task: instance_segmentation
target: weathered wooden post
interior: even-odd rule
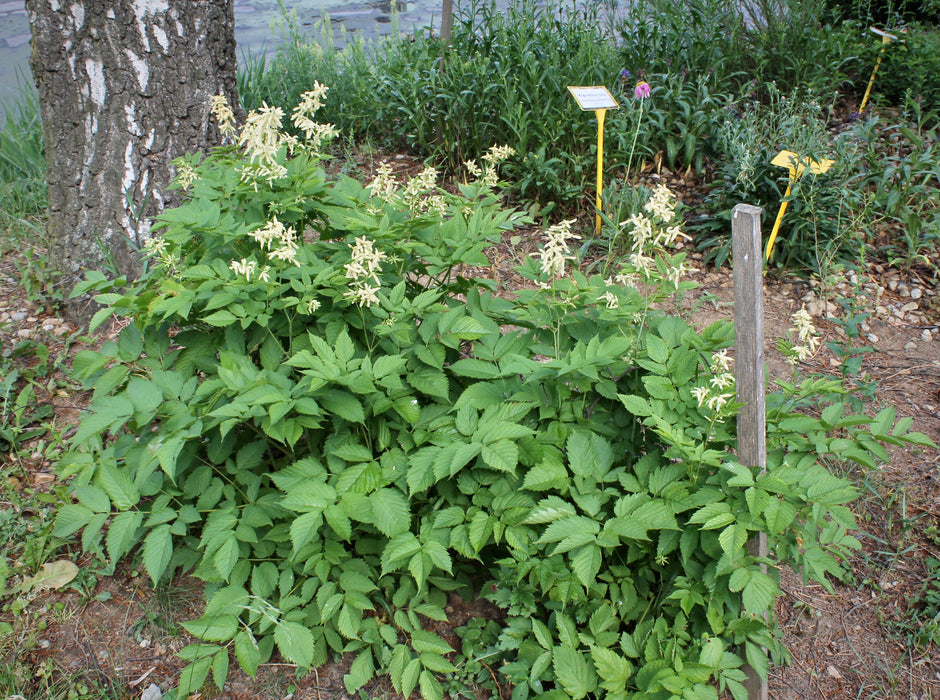
[[[766,423],[763,300],[763,262],[760,227],[761,208],[740,203],[734,208],[732,217],[736,385],[738,402],[744,404],[738,417],[738,460],[742,465],[766,468]],[[748,665],[745,669],[748,677],[745,683],[749,700],[768,700],[768,684]],[[754,556],[767,556],[766,536],[762,533],[748,542],[748,549]]]

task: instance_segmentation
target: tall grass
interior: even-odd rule
[[[0,136],[0,207],[5,217],[22,217],[39,214],[45,211],[48,201],[45,177],[46,165],[43,142],[43,134],[37,95],[34,90],[22,84],[13,105],[5,109],[5,116]]]

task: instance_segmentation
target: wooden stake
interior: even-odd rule
[[[735,368],[738,402],[744,404],[737,420],[739,463],[748,466],[759,466],[763,472],[766,467],[766,422],[763,299],[763,264],[760,227],[761,208],[740,203],[734,208],[732,216],[735,342]],[[768,700],[768,685],[749,665],[744,667],[748,677],[745,683],[749,700]],[[762,534],[748,542],[748,550],[752,555],[762,557],[767,555],[766,535]]]

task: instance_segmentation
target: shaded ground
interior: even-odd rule
[[[896,449],[889,464],[879,471],[852,474],[864,495],[855,508],[865,532],[863,551],[852,563],[851,580],[829,592],[817,585],[805,585],[789,571],[782,574],[784,594],[777,603],[777,612],[792,662],[772,670],[770,686],[772,698],[940,698],[940,651],[935,644],[917,649],[906,643],[917,627],[911,621],[923,590],[928,557],[940,557],[940,454],[931,450]],[[0,660],[28,672],[80,676],[112,689],[115,697],[140,697],[151,684],[167,691],[183,664],[173,653],[191,641],[177,623],[193,617],[200,599],[198,581],[183,580],[156,592],[132,568],[123,568],[113,577],[84,582],[84,593],[66,589],[38,594],[19,615],[7,604],[0,619],[13,625],[13,633],[0,637]],[[876,388],[869,404],[872,410],[891,403],[901,417],[912,416],[915,428],[940,442],[940,305],[936,279],[874,267],[861,280],[841,279],[827,290],[798,279],[767,278],[765,301],[766,347],[771,377],[788,379],[792,371],[774,347],[790,326],[790,315],[805,304],[815,315],[844,314],[839,298],[855,299],[860,312],[872,313],[854,346],[867,346],[862,373]],[[17,284],[12,254],[0,260],[0,341],[6,354],[19,342],[46,344],[52,357],[66,353],[71,329],[49,311],[30,304]],[[342,663],[332,663],[296,681],[291,664],[266,664],[253,682],[233,667],[225,691],[214,698],[345,698]],[[55,491],[47,436],[0,457],[6,489],[23,494]],[[733,315],[731,273],[703,268],[691,275],[701,286],[680,301],[678,312],[703,325]],[[74,422],[83,403],[82,395],[66,385],[60,373],[36,385],[38,400],[54,406],[58,426]],[[536,248],[535,232],[517,232],[492,251],[493,268],[479,271],[511,285],[513,264]],[[838,374],[840,359],[824,346],[798,373]],[[18,499],[3,497],[0,508],[40,528],[49,511],[23,509]],[[846,343],[842,325],[830,319],[816,323],[825,340]],[[488,613],[453,600],[450,612],[455,619]],[[371,697],[395,697],[387,681],[371,686]],[[415,167],[412,160],[394,162],[400,172]],[[19,543],[7,542],[7,551],[19,552]],[[71,555],[81,565],[83,556],[75,549]]]

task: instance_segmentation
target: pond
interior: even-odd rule
[[[397,26],[400,31],[411,32],[415,27],[440,26],[441,0],[416,0],[409,2],[394,0],[357,1],[329,0],[287,0],[284,4],[290,12],[295,12],[300,25],[312,34],[324,12],[328,13],[338,38],[340,25],[368,39],[374,39],[387,34]],[[31,85],[31,79],[28,61],[30,53],[30,30],[24,0],[0,0],[0,106],[9,105],[23,85]],[[239,46],[239,57],[248,52],[253,56],[274,51],[281,34],[277,27],[283,16],[277,0],[235,0],[236,40]],[[393,11],[398,13],[398,23],[392,21]],[[455,0],[455,6],[459,7],[459,0]],[[499,4],[508,5],[507,0]],[[0,108],[0,120],[3,112]]]

